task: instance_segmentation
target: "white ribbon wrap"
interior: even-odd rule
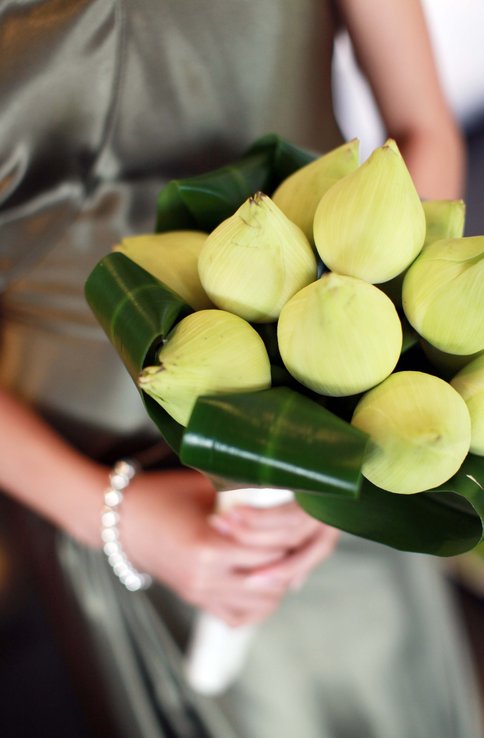
[[[197,617],[186,657],[186,676],[191,687],[200,694],[215,696],[224,692],[237,677],[246,659],[251,642],[257,627],[252,625],[234,628],[209,613],[201,612]],[[236,505],[248,505],[264,508],[285,504],[293,499],[293,494],[290,490],[270,488],[246,488],[220,491],[217,496],[217,511],[224,511]]]

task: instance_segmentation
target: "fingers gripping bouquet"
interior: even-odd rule
[[[159,195],[156,234],[128,237],[96,266],[86,284],[86,298],[140,390],[148,412],[183,463],[236,486],[293,490],[297,503],[311,515],[342,530],[404,550],[451,556],[474,548],[483,538],[484,482],[484,236],[463,238],[465,207],[462,201],[421,201],[395,142],[389,140],[360,165],[356,139],[316,158],[272,134],[255,143],[238,162],[202,176],[171,182]]]

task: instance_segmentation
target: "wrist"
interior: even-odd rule
[[[71,470],[71,478],[69,494],[65,496],[65,504],[59,506],[57,523],[70,535],[81,543],[92,548],[102,548],[103,544],[100,533],[100,517],[103,506],[104,491],[108,484],[109,468],[101,464],[82,458]]]

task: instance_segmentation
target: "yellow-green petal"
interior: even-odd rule
[[[198,258],[207,237],[206,233],[200,231],[186,230],[130,236],[123,238],[120,244],[116,245],[113,250],[122,253],[162,282],[176,293],[192,307],[197,310],[212,307],[212,304],[201,284],[198,272]]]

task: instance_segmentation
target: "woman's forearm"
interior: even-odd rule
[[[465,170],[465,150],[462,138],[442,89],[424,14],[419,0],[395,0],[389,3],[384,0],[338,0],[338,5],[354,46],[357,58],[371,86],[389,136],[396,140],[409,168],[421,197],[428,199],[454,199],[463,197]]]
[[[38,416],[0,388],[0,488],[19,502],[27,506],[88,545],[100,546],[99,519],[106,474],[103,468],[82,455],[70,446]]]
[[[410,130],[407,135],[400,137],[398,141],[399,147],[409,169],[418,192],[423,199],[458,199],[463,197],[465,188],[466,154],[464,142],[458,130],[450,122],[434,130]]]

